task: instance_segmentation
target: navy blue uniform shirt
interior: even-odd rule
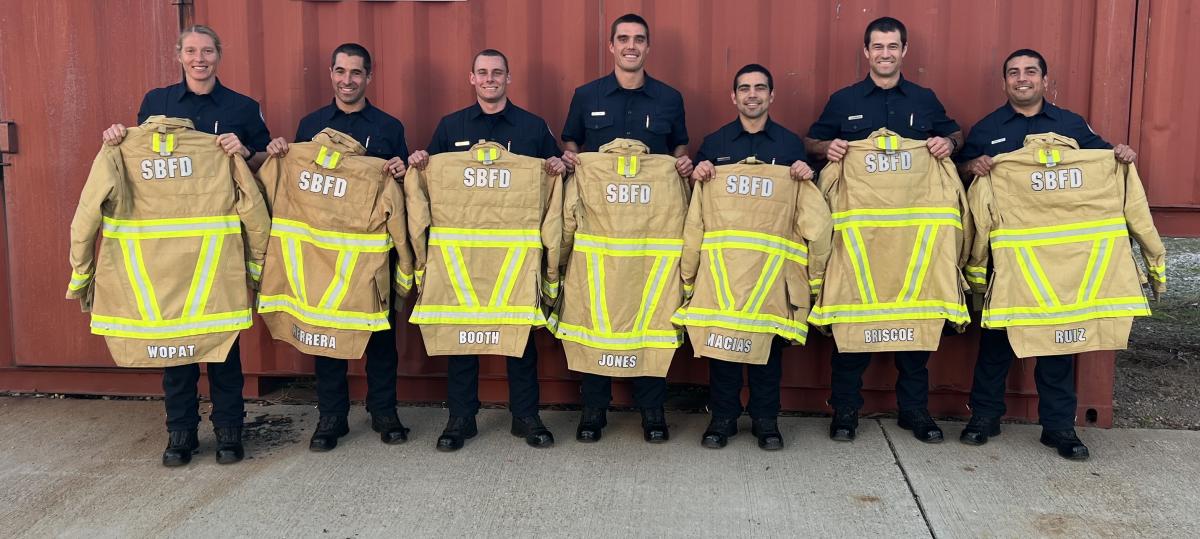
[[[904,138],[922,140],[935,136],[945,137],[960,130],[958,124],[947,116],[944,108],[933,91],[906,80],[901,76],[897,85],[889,89],[880,89],[869,76],[861,81],[835,92],[829,99],[819,119],[811,127],[807,137],[824,141],[838,139],[853,141],[865,139],[875,130],[886,127]]]
[[[620,87],[614,73],[610,74],[577,88],[572,98],[561,140],[577,143],[582,151],[597,151],[599,147],[617,138],[636,139],[647,145],[651,153],[669,155],[677,147],[688,143],[682,95],[673,88],[647,75],[641,88],[629,90]]]
[[[405,138],[404,127],[400,121],[374,106],[367,100],[364,109],[348,114],[342,111],[333,103],[316,110],[303,118],[298,125],[295,142],[308,142],[323,129],[331,128],[351,136],[366,148],[366,155],[386,159],[397,157],[407,159],[409,153]]]
[[[738,118],[705,137],[694,162],[709,161],[717,166],[735,163],[752,156],[761,161],[790,167],[795,161],[805,161],[805,152],[801,138],[791,131],[776,123],[768,117],[764,130],[754,133],[747,133]]]
[[[1027,117],[1013,109],[1010,103],[1006,103],[982,119],[972,127],[961,152],[956,156],[955,161],[962,163],[983,155],[993,156],[1019,149],[1023,146],[1026,135],[1052,132],[1075,139],[1082,149],[1111,149],[1111,145],[1093,132],[1084,119],[1079,115],[1056,106],[1044,100],[1041,111],[1033,116]]]
[[[262,116],[260,105],[253,99],[224,87],[218,79],[211,93],[201,95],[191,92],[185,82],[151,90],[145,95],[138,113],[138,124],[145,122],[148,117],[155,115],[191,119],[196,130],[214,135],[228,133],[234,133],[245,147],[255,152],[264,151],[270,140],[270,135]]]
[[[484,113],[478,102],[446,116],[441,119],[426,150],[431,155],[447,152],[465,151],[481,140],[496,142],[515,154],[544,159],[560,155],[558,146],[545,121],[541,118],[519,107],[509,100],[503,110],[492,114]]]

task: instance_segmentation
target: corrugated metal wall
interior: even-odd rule
[[[1168,233],[1197,232],[1196,137],[1180,118],[1200,119],[1197,105],[1184,105],[1184,67],[1188,24],[1197,18],[1188,2],[1113,0],[956,2],[948,0],[871,1],[717,0],[408,2],[402,1],[199,0],[179,8],[167,0],[94,2],[11,0],[0,7],[0,118],[17,120],[23,145],[4,176],[6,223],[0,220],[0,306],[0,339],[0,388],[122,393],[153,391],[154,372],[114,371],[100,339],[87,335],[87,318],[61,299],[68,239],[67,226],[102,128],[115,121],[131,123],[144,90],[179,80],[171,51],[181,9],[187,22],[208,23],[221,34],[225,51],[220,71],[223,83],[260,101],[273,135],[292,137],[299,117],[329,101],[328,54],[341,41],[360,41],[373,51],[377,68],[368,97],[407,125],[410,148],[423,148],[440,116],[469,104],[474,96],[466,81],[473,52],[486,47],[502,49],[511,58],[511,98],[560,129],[573,88],[612,69],[605,43],[610,20],[627,11],[640,12],[652,23],[648,72],[678,88],[684,95],[694,150],[704,135],[736,116],[727,98],[733,71],[748,62],[764,63],[776,74],[776,96],[772,117],[803,134],[831,92],[865,76],[860,37],[867,21],[887,13],[909,25],[910,47],[904,70],[906,77],[936,90],[951,115],[966,127],[1004,102],[999,65],[1009,51],[1026,46],[1040,50],[1050,62],[1050,99],[1089,118],[1095,130],[1114,143],[1134,140],[1154,204],[1171,208]],[[971,333],[946,339],[932,363],[935,412],[963,414],[977,338]],[[790,350],[785,370],[785,407],[821,410],[828,381],[828,340],[815,339],[807,348]],[[258,392],[257,377],[309,373],[312,361],[284,346],[275,346],[259,325],[242,337],[250,395]],[[426,359],[414,328],[406,325],[400,334],[404,396],[414,399],[442,399],[444,362]],[[1080,369],[1081,408],[1096,408],[1101,425],[1111,418],[1112,354],[1090,354]],[[547,401],[574,401],[574,385],[553,339],[541,334],[542,375]],[[1035,416],[1031,362],[1019,362],[1010,381],[1010,412],[1018,416]],[[890,409],[894,368],[880,360],[867,375],[869,407]],[[502,361],[485,362],[485,398],[504,400]],[[705,383],[705,366],[681,357],[671,372],[672,380]],[[1187,140],[1189,152],[1165,152],[1165,142]]]

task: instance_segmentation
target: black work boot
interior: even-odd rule
[[[842,409],[835,409],[831,422],[829,430],[829,437],[835,441],[853,441],[856,437],[856,431],[858,424],[858,418],[859,410],[850,408],[844,408]]]
[[[176,467],[188,464],[191,460],[193,452],[197,450],[199,445],[198,440],[197,429],[192,429],[186,430],[174,430],[168,431],[168,445],[164,451],[162,457],[162,464],[167,467]]]
[[[436,450],[444,452],[451,452],[459,450],[464,446],[465,440],[476,436],[478,432],[475,416],[465,417],[450,416],[446,426],[436,442]]]
[[[386,413],[371,413],[371,420],[372,430],[380,434],[381,441],[386,444],[393,445],[404,443],[408,439],[407,435],[410,430],[402,424],[394,408],[390,414]]]
[[[599,441],[602,435],[602,429],[607,425],[606,416],[606,409],[602,408],[591,408],[585,407],[582,411],[580,422],[577,429],[576,438],[578,442],[590,443]]]
[[[645,441],[652,443],[663,443],[669,440],[669,431],[665,419],[665,413],[662,407],[652,409],[642,409],[642,425]]]
[[[217,443],[216,460],[219,464],[231,464],[239,462],[244,459],[244,448],[242,440],[243,427],[238,426],[234,427],[215,427],[214,431]]]
[[[990,437],[997,436],[1001,433],[1000,422],[1000,418],[996,417],[986,417],[973,415],[968,423],[961,432],[960,437],[961,442],[968,445],[978,446],[986,444]]]
[[[916,410],[901,411],[899,415],[898,424],[900,428],[912,431],[915,438],[926,443],[939,443],[943,441],[943,433],[926,409],[914,409]]]
[[[339,438],[348,434],[349,430],[348,424],[346,416],[339,416],[327,415],[319,417],[317,427],[310,441],[309,450],[316,452],[326,452],[336,448]]]
[[[778,428],[777,418],[759,418],[753,419],[752,426],[752,432],[758,441],[758,445],[761,449],[770,451],[783,449],[784,444],[782,435]]]
[[[511,435],[524,438],[527,444],[532,447],[539,448],[546,448],[554,445],[554,439],[552,433],[547,429],[538,415],[524,417],[512,417]]]
[[[1043,430],[1041,436],[1040,440],[1042,444],[1056,449],[1058,454],[1062,457],[1071,460],[1083,461],[1089,458],[1090,454],[1088,449],[1077,436],[1074,428],[1062,430]]]
[[[721,418],[713,417],[702,436],[701,446],[712,449],[720,449],[725,447],[728,443],[728,439],[738,434],[737,418]]]

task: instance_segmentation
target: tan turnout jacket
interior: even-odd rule
[[[1130,236],[1139,243],[1149,273],[1151,288],[1156,296],[1166,290],[1165,249],[1155,228],[1136,166],[1117,163],[1111,150],[1082,150],[1072,138],[1051,133],[1026,136],[1024,148],[994,157],[990,174],[975,180],[969,195],[977,232],[966,272],[974,290],[986,293],[982,322],[985,328],[1005,328],[1017,356],[1053,355],[1126,348],[1132,317],[1150,315],[1130,245]],[[989,258],[995,267],[989,281],[987,270]]]
[[[267,242],[269,217],[260,192],[242,157],[228,157],[215,142],[216,137],[193,130],[191,120],[153,116],[140,126],[129,129],[119,146],[104,145],[94,161],[71,225],[71,277],[66,298],[80,300],[84,311],[91,311],[91,333],[103,335],[116,364],[127,367],[165,367],[201,362],[223,362],[239,332],[252,323],[247,281],[255,286]],[[103,239],[94,257],[97,231]]]

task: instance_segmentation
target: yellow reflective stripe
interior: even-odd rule
[[[340,160],[342,153],[336,151],[332,154],[328,168],[332,169],[336,168]]]
[[[751,231],[729,230],[707,232],[703,235],[702,249],[735,248],[759,251],[770,255],[776,254],[803,265],[807,265],[807,247],[802,244],[777,236]]]
[[[808,325],[806,321],[790,320],[773,314],[733,312],[695,307],[679,308],[671,320],[675,325],[699,327],[715,327],[755,333],[770,333],[804,343],[808,332]]]
[[[424,269],[414,270],[414,282],[418,285],[422,285],[425,272]]]
[[[69,290],[74,291],[84,288],[91,282],[91,274],[79,274],[72,271],[71,278],[68,287]]]
[[[858,228],[854,227],[842,231],[843,235],[843,240],[849,251],[852,266],[855,271],[855,278],[860,294],[861,302],[866,303],[878,303],[868,256],[865,247],[865,243]]]
[[[823,279],[809,279],[810,293],[814,295],[818,294],[821,290],[823,286]]]
[[[318,303],[324,309],[336,309],[343,300],[349,289],[348,283],[352,276],[360,253],[356,251],[340,251],[334,265],[335,269],[334,275]]]
[[[1022,229],[999,229],[991,231],[989,235],[992,248],[1011,248],[1021,246],[1028,247],[1069,243],[1128,236],[1127,225],[1123,217],[1110,219]]]
[[[783,264],[783,257],[779,255],[771,255],[765,262],[756,281],[751,294],[741,311],[748,314],[753,314],[759,312],[769,291],[773,286],[778,277]]]
[[[630,178],[636,176],[638,172],[638,158],[635,154],[630,156],[617,156],[617,173],[625,177]]]
[[[472,229],[441,227],[430,227],[428,238],[428,245],[452,245],[472,247],[495,247],[502,248],[517,247],[538,248],[542,245],[539,231],[534,229]]]
[[[414,279],[413,274],[403,272],[398,262],[393,267],[394,275],[394,280],[395,284],[399,285],[402,289],[407,290],[411,289]]]
[[[440,250],[450,281],[451,286],[460,305],[476,306],[480,305],[479,301],[471,284],[462,260],[462,254],[457,246],[441,246]]]
[[[911,208],[865,208],[836,212],[832,214],[835,231],[851,227],[899,227],[925,225],[946,225],[961,229],[961,213],[959,209],[951,207],[913,207]]]
[[[709,252],[710,268],[713,274],[714,279],[714,283],[717,293],[718,304],[722,309],[729,310],[735,309],[735,304],[736,300],[730,287],[730,281],[728,277],[728,271],[725,264],[722,250],[718,249]]]
[[[1047,298],[1052,304],[1057,305],[1062,304],[1053,289],[1051,282],[1046,275],[1040,262],[1031,248],[1025,248],[1034,273],[1047,296]]]
[[[495,148],[478,148],[476,151],[476,161],[487,163],[497,160],[499,156],[499,151]]]
[[[1059,150],[1053,149],[1048,151],[1045,149],[1038,149],[1037,154],[1038,162],[1044,164],[1048,167],[1054,166],[1061,161],[1061,154]]]
[[[125,239],[120,242],[125,268],[133,290],[139,313],[143,320],[161,320],[162,316],[157,303],[154,291],[144,264],[144,260],[139,240]]]
[[[889,136],[880,136],[875,138],[876,146],[879,149],[891,151],[899,148],[899,137],[896,135],[891,135]]]
[[[271,235],[275,237],[294,239],[326,249],[339,251],[344,250],[350,250],[370,252],[386,252],[394,246],[389,233],[348,233],[319,229],[299,221],[277,217],[272,219]]]
[[[574,244],[574,250],[585,253],[597,253],[612,256],[680,256],[683,244],[683,239],[663,238],[619,238],[586,234],[576,234]]]
[[[166,140],[165,149],[162,142],[163,140],[162,134],[158,133],[154,133],[152,139],[152,150],[162,156],[168,156],[172,154],[175,148],[175,134],[166,134],[165,139]]]
[[[678,348],[682,341],[682,330],[662,330],[648,329],[640,331],[620,332],[601,332],[577,325],[561,322],[555,313],[547,322],[547,327],[551,329],[560,340],[574,342],[587,346],[609,350],[633,350],[641,348],[658,348],[671,349]]]
[[[330,150],[330,149],[324,146],[321,146],[315,159],[314,162],[320,166],[327,169],[332,169],[336,168],[341,156],[340,152]]]
[[[1153,266],[1155,265],[1148,265],[1148,272],[1151,278],[1162,283],[1166,283],[1167,281],[1165,265]]]
[[[657,307],[666,284],[668,274],[673,265],[673,259],[668,257],[657,257],[654,262],[648,274],[648,279],[644,286],[639,305],[640,307],[633,326],[635,330],[645,330]]]
[[[1095,300],[1098,294],[1107,271],[1115,245],[1115,240],[1111,239],[1105,239],[1106,247],[1099,265],[1097,276],[1095,282],[1091,291],[1088,295],[1088,300]]]
[[[488,304],[495,307],[507,305],[513,291],[521,267],[523,267],[528,248],[511,248],[506,251],[505,258],[501,265],[501,271],[494,285]]]
[[[216,277],[215,267],[220,258],[224,235],[210,235],[204,237],[182,312],[185,317],[194,317],[203,313]]]
[[[944,319],[957,323],[966,323],[970,320],[965,304],[936,300],[919,300],[908,302],[887,302],[867,304],[852,304],[817,306],[812,309],[808,321],[818,325],[829,325],[835,323],[875,322],[885,321],[906,320]]]
[[[980,284],[987,284],[987,278],[986,267],[972,266],[965,266],[966,279],[969,282]]]
[[[1091,291],[1091,287],[1096,283],[1096,278],[1098,269],[1096,265],[1097,259],[1102,250],[1106,250],[1105,240],[1094,240],[1089,253],[1089,257],[1085,266],[1085,270],[1078,288],[1076,296],[1076,301],[1082,301],[1087,299]]]
[[[156,153],[161,153],[161,133],[154,133],[152,137],[152,151]]]
[[[997,328],[1017,326],[1030,326],[1064,324],[1096,319],[1141,316],[1147,316],[1151,314],[1144,297],[1140,296],[1107,298],[1045,308],[1033,307],[1013,307],[984,309],[982,316],[982,326],[990,328]]]
[[[91,321],[91,333],[99,335],[140,339],[159,339],[183,337],[238,330],[250,327],[252,323],[251,313],[249,309],[228,312],[207,314],[194,317],[183,317],[175,319],[151,321],[93,314]]]
[[[294,297],[285,295],[264,295],[259,297],[258,308],[258,313],[285,312],[306,323],[321,327],[338,329],[376,331],[389,328],[388,311],[372,312],[363,312],[329,309],[308,305]]]
[[[1028,285],[1033,293],[1038,304],[1043,307],[1059,305],[1060,302],[1050,286],[1049,282],[1035,256],[1030,248],[1018,247],[1015,254],[1018,264]]]
[[[472,325],[528,325],[534,327],[546,326],[547,321],[540,308],[533,306],[502,306],[498,307],[482,306],[422,305],[418,304],[414,307],[409,321],[415,324]]]
[[[605,293],[606,288],[603,258],[599,253],[590,253],[587,258],[589,293],[589,309],[593,327],[598,331],[604,333],[611,331],[611,325],[609,321]]]
[[[255,281],[261,281],[262,266],[253,262],[247,261],[246,263],[247,269],[251,276]]]
[[[303,262],[302,243],[292,238],[285,238],[281,246],[283,252],[286,277],[293,294],[306,304],[308,303],[303,271]]]
[[[150,239],[192,237],[198,237],[213,234],[236,234],[241,232],[238,215],[224,216],[134,220],[102,217],[102,236],[117,239]]]

